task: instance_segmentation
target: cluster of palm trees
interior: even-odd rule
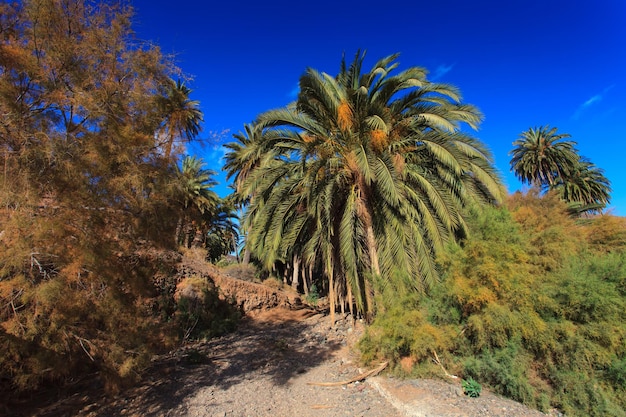
[[[544,191],[556,191],[570,206],[571,211],[578,214],[590,212],[599,212],[606,207],[609,202],[611,189],[609,180],[605,177],[602,170],[585,158],[579,155],[575,147],[577,142],[565,139],[572,137],[568,134],[558,134],[557,129],[546,126],[532,128],[522,133],[518,139],[513,143],[514,148],[511,152],[511,169],[522,182],[539,188]]]
[[[329,296],[331,313],[348,308],[366,314],[372,311],[375,290],[391,286],[398,290],[425,290],[438,278],[435,260],[448,240],[467,236],[464,214],[470,204],[497,204],[506,194],[487,148],[461,128],[465,126],[476,129],[483,117],[475,107],[462,103],[459,91],[454,86],[428,81],[425,69],[414,67],[398,72],[397,54],[381,59],[368,71],[363,70],[364,54],[358,53],[350,64],[343,58],[336,77],[309,68],[300,79],[298,100],[283,108],[267,111],[237,134],[227,148],[225,169],[233,180],[234,194],[221,201],[212,190],[214,172],[203,169],[202,160],[186,156],[177,172],[180,201],[185,210],[176,233],[176,243],[188,246],[204,244],[215,257],[237,249],[238,227],[245,233],[244,263],[253,257],[260,265],[306,293],[312,284],[322,285]],[[528,130],[513,145],[511,167],[521,181],[548,190],[555,190],[579,213],[602,210],[609,201],[610,185],[600,169],[578,154],[570,137],[546,126]],[[167,158],[176,139],[191,140],[198,134],[201,118],[197,103],[188,99],[189,91],[180,81],[169,83],[161,106],[167,117],[162,130]],[[235,209],[244,210],[238,226],[233,222]]]
[[[483,118],[475,107],[462,103],[459,91],[451,85],[429,82],[425,69],[414,67],[396,73],[398,54],[380,60],[368,71],[363,70],[364,55],[359,52],[350,64],[342,59],[338,75],[332,76],[309,68],[302,76],[297,101],[285,107],[263,113],[228,145],[225,168],[234,181],[238,203],[247,206],[241,225],[246,237],[245,246],[266,269],[287,273],[295,286],[300,278],[305,289],[313,276],[321,279],[329,295],[331,314],[339,307],[355,308],[363,314],[372,311],[374,289],[388,285],[421,290],[428,287],[437,277],[435,259],[447,240],[466,235],[464,208],[471,204],[493,204],[501,201],[504,191],[489,152],[483,144],[462,130],[462,124],[475,129]]]
[[[173,162],[175,166],[175,179],[172,193],[178,204],[181,214],[178,220],[174,238],[176,245],[187,247],[206,247],[212,260],[231,252],[237,250],[238,234],[237,230],[235,206],[228,198],[222,199],[212,190],[217,183],[214,179],[215,172],[204,168],[203,160],[193,156],[184,156],[179,166],[177,158],[176,145],[192,141],[200,134],[203,115],[199,107],[199,102],[189,98],[191,90],[180,80],[167,79],[157,100],[157,105],[163,121],[157,133],[164,158],[168,163]]]

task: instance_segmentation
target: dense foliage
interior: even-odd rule
[[[364,55],[358,53],[350,64],[343,60],[335,77],[310,68],[301,76],[299,98],[292,105],[260,114],[255,126],[247,126],[245,133],[236,136],[239,143],[231,144],[227,167],[235,177],[240,200],[249,202],[245,215],[246,246],[268,270],[284,263],[296,281],[300,271],[321,274],[329,294],[332,315],[338,300],[340,305],[356,306],[360,312],[372,312],[373,277],[380,277],[387,282],[393,280],[392,269],[400,267],[407,271],[405,285],[421,290],[436,281],[437,273],[433,259],[448,240],[467,233],[462,208],[471,202],[494,203],[502,197],[502,189],[489,152],[481,142],[459,129],[464,123],[476,129],[482,117],[475,107],[462,103],[458,90],[453,86],[427,81],[425,69],[414,67],[394,73],[398,65],[397,54],[381,59],[368,72],[363,69]]]
[[[179,134],[188,140],[198,129],[194,104],[180,95],[189,91],[169,78],[178,71],[162,56],[158,48],[136,41],[129,25],[131,11],[119,5],[82,0],[34,0],[15,3],[0,2],[0,168],[0,383],[29,389],[41,382],[95,369],[115,386],[134,377],[155,349],[162,349],[177,338],[170,319],[177,315],[171,271],[177,256],[165,256],[165,250],[174,248],[177,222],[195,226],[206,219],[220,203],[205,188],[211,184],[210,175],[194,159],[176,170],[179,154],[172,144]],[[180,116],[180,106],[191,110],[191,118]],[[186,129],[180,120],[193,122]],[[172,88],[179,90],[173,98]]]
[[[624,416],[626,387],[624,375],[626,352],[626,220],[608,215],[576,222],[568,214],[567,206],[554,194],[544,196],[516,194],[509,199],[507,208],[487,208],[473,211],[470,222],[473,234],[460,245],[452,244],[441,261],[445,270],[445,278],[432,292],[430,297],[401,296],[380,298],[386,312],[377,317],[361,344],[365,360],[371,360],[380,355],[391,358],[400,365],[405,357],[418,366],[408,372],[443,372],[429,363],[438,357],[450,372],[472,378],[506,396],[542,409],[557,407],[569,415]]]
[[[222,200],[213,191],[213,174],[198,157],[183,157],[184,143],[196,138],[201,128],[202,114],[177,70],[158,50],[135,39],[130,26],[131,10],[118,3],[98,3],[88,0],[27,0],[20,3],[0,3],[0,343],[0,388],[25,389],[78,374],[98,371],[114,390],[136,377],[153,352],[194,337],[210,337],[233,328],[239,316],[205,277],[173,275],[180,248],[203,247],[202,258],[214,261],[237,249],[239,237],[234,210],[244,209],[244,263],[251,259],[315,300],[328,295],[331,316],[347,307],[375,318],[361,344],[364,360],[387,357],[406,372],[451,372],[464,376],[467,390],[479,395],[481,383],[519,401],[545,409],[555,406],[572,415],[624,416],[626,399],[626,220],[612,215],[590,216],[608,204],[610,185],[600,169],[578,155],[573,143],[546,126],[524,132],[514,146],[512,165],[519,178],[536,186],[528,195],[514,194],[502,207],[503,189],[487,148],[462,128],[477,128],[482,116],[475,107],[463,103],[456,87],[427,80],[425,69],[413,67],[397,72],[397,54],[381,59],[368,71],[363,69],[364,55],[358,53],[350,64],[343,59],[336,77],[309,68],[301,78],[297,102],[263,113],[227,146],[226,169],[235,180],[236,193]],[[231,269],[256,280],[256,271],[249,265],[233,265]],[[576,220],[570,213],[590,214]]]

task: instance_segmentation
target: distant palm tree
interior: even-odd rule
[[[260,163],[251,169],[238,192],[244,196],[253,196],[243,224],[253,226],[248,237],[255,255],[268,266],[278,261],[302,260],[301,267],[319,267],[327,278],[332,313],[335,307],[336,291],[353,296],[360,311],[370,311],[374,276],[390,283],[397,269],[408,271],[412,279],[407,284],[413,288],[426,288],[437,276],[434,258],[449,238],[467,233],[461,209],[472,201],[493,203],[500,200],[503,191],[489,153],[481,143],[458,130],[462,122],[476,128],[481,119],[480,113],[472,106],[461,104],[458,90],[450,85],[428,82],[424,69],[413,67],[392,76],[398,54],[380,60],[369,72],[362,72],[364,56],[358,53],[349,68],[342,59],[339,75],[335,77],[310,69],[300,78],[300,94],[294,106],[270,111],[259,116],[257,124],[261,131],[246,147],[253,148]]]
[[[192,235],[198,230],[198,225],[202,220],[202,216],[215,211],[219,201],[219,196],[211,189],[218,183],[213,179],[214,171],[203,169],[204,164],[202,159],[191,156],[186,156],[183,160],[180,168],[177,166],[177,194],[183,210],[183,214],[180,218],[176,232],[176,243],[188,246],[191,244]]]
[[[239,209],[245,209],[254,198],[254,196],[243,193],[243,185],[250,173],[260,166],[264,159],[267,163],[272,163],[270,158],[266,153],[264,154],[261,146],[262,140],[262,130],[258,125],[252,124],[244,124],[244,131],[233,135],[233,137],[238,141],[225,144],[225,148],[229,149],[225,156],[225,163],[223,168],[227,173],[227,179],[234,177],[234,182],[233,186],[235,191],[232,195],[232,200]],[[243,234],[244,241],[243,248],[244,252],[242,261],[245,264],[249,263],[251,254],[247,236],[248,234],[248,228],[242,224],[240,229]]]
[[[544,191],[556,190],[564,201],[570,204],[570,211],[574,214],[580,214],[588,212],[600,211],[606,207],[610,199],[610,183],[601,170],[585,158],[580,157],[575,147],[576,142],[563,140],[571,137],[569,134],[557,134],[557,129],[546,126],[527,130],[522,133],[519,139],[513,143],[514,148],[511,152],[511,169],[522,182],[531,184]]]
[[[239,234],[238,230],[236,210],[231,198],[227,198],[221,199],[215,210],[214,214],[207,218],[207,226],[205,246],[208,252],[208,257],[211,262],[216,262],[222,256],[234,252],[239,260],[238,247]]]
[[[227,173],[227,179],[234,178],[235,191],[239,191],[243,183],[248,176],[259,164],[263,155],[260,152],[261,149],[257,146],[262,132],[258,125],[250,124],[244,124],[244,131],[233,135],[237,142],[228,143],[223,146],[230,150],[226,153],[225,160],[224,169]]]
[[[164,154],[166,158],[170,157],[173,147],[175,140],[181,140],[189,142],[195,139],[201,130],[201,124],[203,121],[203,115],[199,108],[199,102],[190,99],[189,96],[192,91],[180,80],[175,81],[171,79],[167,79],[163,94],[159,97],[158,102],[159,109],[164,119],[159,133],[163,138],[165,147]]]
[[[581,158],[578,163],[566,178],[560,178],[553,188],[557,190],[561,195],[562,199],[572,204],[571,209],[577,213],[594,212],[600,212],[609,204],[611,191],[610,182],[604,175],[602,170],[585,158]]]
[[[563,140],[572,137],[568,134],[557,134],[557,128],[551,128],[547,126],[542,126],[538,128],[532,128],[522,133],[518,139],[513,143],[514,149],[510,152],[512,156],[511,167],[516,176],[524,183],[541,187],[545,183],[549,188],[553,187],[558,178],[568,176],[574,169],[578,162],[579,156],[575,148],[576,142]]]

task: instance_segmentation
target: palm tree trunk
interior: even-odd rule
[[[251,254],[248,246],[245,242],[244,245],[244,254],[242,263],[245,265],[249,264],[250,262]]]
[[[353,302],[352,289],[350,285],[348,285],[347,288],[347,299],[349,311],[352,317],[352,320],[355,320],[355,317],[353,309]]]
[[[184,236],[184,246],[187,248],[191,248],[195,239],[198,227],[195,220],[190,220],[188,216],[186,222],[185,220],[183,224]]]
[[[366,242],[370,260],[370,266],[372,270],[376,275],[380,275],[380,271],[379,260],[375,235],[373,227],[373,217],[370,202],[371,198],[369,188],[361,176],[359,176],[358,183],[361,195],[360,200],[358,203],[359,208],[358,210],[366,229]]]
[[[345,311],[346,301],[343,291],[338,291],[340,308],[341,314],[343,316],[345,315]]]
[[[175,233],[175,244],[177,248],[181,243],[182,234],[183,226],[183,219],[184,218],[180,217],[178,219],[176,228]]]
[[[199,248],[203,245],[205,240],[204,237],[205,236],[203,232],[201,227],[197,227],[195,231],[193,240],[191,244],[191,247],[195,248]]]
[[[309,265],[308,268],[303,270],[303,287],[304,295],[307,296],[309,295],[309,284],[312,274],[312,265]]]
[[[170,134],[166,144],[165,154],[165,158],[168,159],[170,158],[173,146],[174,140],[174,135],[172,134]]]
[[[292,280],[291,285],[293,289],[297,291],[297,290],[299,283],[300,260],[300,258],[295,254],[294,254],[293,259],[293,267]]]
[[[249,264],[250,262],[251,255],[248,243],[248,239],[247,236],[249,235],[248,231],[242,229],[243,233],[243,252],[244,250],[242,263],[245,265]],[[240,220],[243,219],[243,212],[244,212],[242,207],[240,207],[240,211],[239,218]],[[252,197],[250,201],[252,202]]]
[[[374,291],[371,283],[369,280],[365,282],[365,301],[364,299],[365,305],[366,317],[365,317],[367,322],[370,323],[373,318],[373,308],[374,300],[373,302]]]
[[[378,263],[378,249],[376,249],[376,238],[374,235],[374,229],[370,222],[367,226],[367,247],[370,257],[370,265],[372,266],[372,270],[376,275],[380,275],[380,266]]]
[[[335,300],[335,289],[334,274],[331,270],[331,272],[329,275],[329,288],[328,292],[330,313],[331,327],[335,328],[335,311],[336,307]]]
[[[237,262],[237,263],[241,263],[237,242],[234,233],[232,233],[232,238],[233,250],[235,254]]]

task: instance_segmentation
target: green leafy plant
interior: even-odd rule
[[[462,379],[462,387],[464,394],[472,398],[476,398],[479,397],[482,389],[481,385],[476,381],[470,377],[467,379]]]
[[[306,302],[313,305],[317,305],[317,303],[319,299],[319,293],[316,285],[312,284],[308,294],[305,299],[306,299]]]

